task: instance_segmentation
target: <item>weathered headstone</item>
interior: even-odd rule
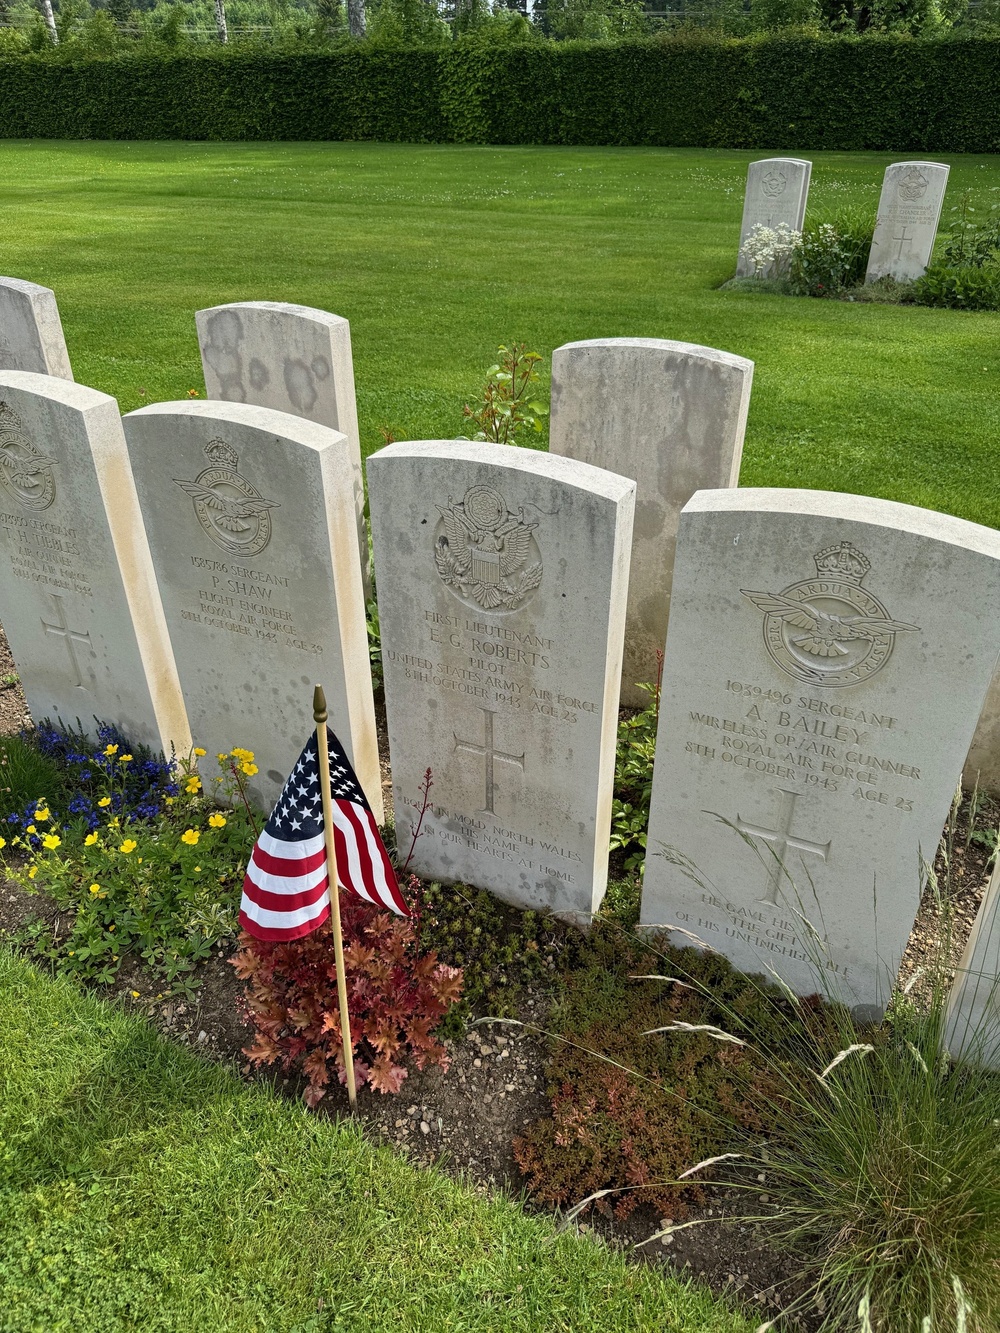
[[[250,785],[260,804],[273,804],[312,724],[312,684],[325,684],[332,728],[346,748],[378,819],[382,818],[381,788],[362,586],[354,523],[352,463],[347,438],[332,430],[273,410],[235,403],[186,401],[151,405],[124,417],[125,434],[195,742],[214,754],[239,745],[254,751],[260,772]]]
[[[944,1045],[954,1058],[964,1057],[995,1069],[1000,1068],[1000,860],[996,865],[958,968],[948,1003]]]
[[[368,546],[364,518],[364,489],[349,321],[339,316],[298,304],[259,301],[234,303],[195,312],[207,398],[252,404],[285,412],[337,430],[346,436],[352,471],[360,557],[367,587]]]
[[[737,485],[754,363],[729,353],[681,342],[640,338],[615,338],[566,344],[553,352],[550,450],[628,476],[637,482],[621,698],[624,704],[641,705],[649,702],[636,683],[656,681],[657,658],[666,634],[676,534],[681,509],[696,490]]]
[[[995,794],[1000,794],[1000,670],[995,674],[986,698],[965,765],[964,782],[968,788],[978,787]]]
[[[742,253],[742,247],[758,224],[773,229],[784,223],[792,231],[802,231],[804,220],[812,165],[810,161],[788,158],[770,158],[749,163],[740,237],[740,250],[736,272],[738,277],[754,275],[754,266]]]
[[[54,293],[46,287],[11,277],[0,277],[0,370],[14,370],[46,374],[72,381],[73,376]]]
[[[175,666],[127,456],[118,406],[114,398],[55,376],[6,370],[0,372],[0,613],[32,715],[38,720],[49,717],[93,731],[95,718],[118,725],[129,739],[169,751],[172,744],[185,753],[190,739]]]
[[[866,274],[866,283],[888,275],[900,281],[912,280],[922,275],[930,263],[950,168],[944,164],[917,161],[896,163],[886,168],[879,204],[875,231]]]
[[[1000,606],[1000,533],[955,518],[877,499],[818,492],[750,489],[698,493],[684,510],[679,533],[649,827],[641,923],[687,929],[748,972],[772,968],[801,994],[827,987],[855,1006],[884,1004],[920,900],[920,858],[932,862],[1000,647],[1000,618],[983,610]]]
[[[425,877],[480,886],[522,907],[547,908],[578,921],[588,920],[602,899],[606,885],[618,696],[635,483],[574,460],[503,445],[448,441],[394,444],[369,458],[368,476],[378,589],[397,841],[404,860],[419,827],[410,865]],[[433,781],[428,809],[422,812],[421,784],[429,767]]]

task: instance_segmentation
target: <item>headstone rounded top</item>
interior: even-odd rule
[[[754,363],[747,358],[712,347],[675,340],[646,337],[614,337],[597,339],[579,340],[563,344],[553,350],[553,357],[561,353],[617,348],[676,356],[691,357],[706,361],[729,365],[745,370],[753,370]]]
[[[755,513],[778,512],[853,521],[952,543],[995,557],[1000,557],[1000,531],[953,516],[890,500],[844,493],[784,488],[742,488],[702,490],[695,493],[682,512]]]
[[[117,407],[117,400],[112,396],[95,389],[58,376],[36,372],[4,369],[0,367],[0,388],[16,389],[28,393],[33,393],[81,411],[85,411],[98,405],[112,403]]]
[[[468,440],[439,440],[412,442],[396,442],[371,455],[368,460],[368,467],[379,466],[382,460],[405,457],[415,458],[422,457],[432,458],[451,457],[459,461],[531,473],[569,486],[578,485],[594,493],[616,501],[635,490],[634,481],[596,466],[563,456],[515,446]]]
[[[27,370],[72,381],[73,376],[55,295],[51,289],[22,279],[0,276],[0,367]]]
[[[217,421],[228,421],[234,424],[254,428],[317,450],[323,449],[347,439],[342,433],[331,428],[279,410],[238,402],[208,399],[184,399],[149,404],[126,415],[125,420],[158,415],[175,415]]]
[[[330,327],[345,325],[349,322],[343,317],[324,310],[295,303],[263,301],[246,301],[226,303],[213,307],[205,308],[196,312],[196,318],[201,317],[207,318],[225,311],[252,310],[310,320],[316,323]]]

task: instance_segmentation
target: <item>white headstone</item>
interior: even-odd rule
[[[742,254],[742,247],[758,224],[773,229],[784,223],[792,231],[801,231],[803,227],[812,165],[810,161],[790,158],[770,158],[749,163],[740,238],[740,252],[736,272],[738,277],[754,275],[754,267]]]
[[[429,767],[434,783],[410,866],[426,878],[475,884],[523,907],[546,908],[577,921],[587,920],[601,902],[606,884],[620,671],[635,483],[584,463],[525,449],[493,444],[441,441],[394,444],[368,459],[368,476],[380,615],[397,842],[404,860],[421,815],[420,785]]]
[[[346,436],[354,483],[354,499],[360,556],[367,585],[368,544],[364,520],[364,489],[349,321],[340,316],[298,304],[259,301],[234,303],[195,312],[207,398],[258,405],[282,411],[337,430]]]
[[[921,858],[932,862],[1000,647],[1000,618],[983,610],[1000,606],[1000,533],[955,518],[877,499],[810,491],[732,490],[696,494],[681,516],[657,745],[641,920],[644,925],[674,925],[690,931],[749,973],[771,967],[801,994],[827,987],[855,1006],[884,1004],[919,903]]]
[[[72,381],[73,377],[55,296],[51,289],[15,278],[0,277],[0,370],[14,370],[46,374]]]
[[[1000,795],[1000,670],[994,676],[977,726],[966,762],[964,778],[965,785],[970,788],[978,788]]]
[[[0,372],[0,613],[33,718],[49,717],[93,731],[95,718],[117,725],[128,738],[170,752],[171,743],[183,754],[191,743],[176,673],[115,399],[56,376],[5,370]]]
[[[124,417],[125,433],[195,743],[215,754],[239,745],[254,751],[260,772],[250,786],[261,805],[273,804],[312,726],[313,682],[325,684],[331,727],[345,746],[377,818],[382,819],[381,789],[363,596],[354,522],[352,463],[347,439],[337,432],[273,410],[235,403],[184,401],[151,405]]]
[[[922,275],[930,263],[950,168],[945,164],[917,161],[896,163],[886,168],[878,209],[877,221],[866,274],[867,283],[887,275],[901,281],[913,280]]]
[[[753,362],[732,354],[687,343],[645,338],[615,338],[566,344],[553,352],[550,450],[628,476],[637,482],[621,699],[624,704],[643,705],[649,699],[636,683],[656,681],[657,659],[666,635],[676,534],[681,509],[697,489],[733,486],[737,484],[753,373]]]
[[[956,974],[948,1005],[945,1029],[945,1046],[952,1057],[963,1057],[996,1069],[1000,1068],[1000,909],[1000,860],[994,870]]]

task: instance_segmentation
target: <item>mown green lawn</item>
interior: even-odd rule
[[[546,355],[564,340],[617,335],[661,336],[711,345],[752,357],[757,367],[741,482],[863,492],[927,506],[1000,527],[1000,471],[993,463],[1000,426],[1000,315],[761,297],[716,290],[734,269],[746,163],[754,154],[698,150],[442,147],[360,144],[0,143],[3,189],[0,271],[55,287],[78,380],[118,395],[125,410],[202,387],[192,313],[198,307],[239,299],[286,299],[326,308],[351,319],[365,451],[379,447],[381,426],[403,439],[462,434],[461,409],[501,341],[517,338]],[[887,155],[815,154],[810,213],[819,218],[850,202],[875,205]],[[1000,163],[993,157],[955,157],[946,209],[969,186],[985,201],[1000,197]]]
[[[146,1024],[48,979],[0,948],[0,1330],[4,1333],[331,1333],[446,1333],[570,1333],[749,1333],[752,1326],[702,1293],[522,1212],[513,1201],[483,1198],[436,1171],[415,1170],[387,1149],[374,1149],[351,1124],[334,1125],[257,1088],[159,1038]]]

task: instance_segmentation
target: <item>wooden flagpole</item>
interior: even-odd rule
[[[320,786],[323,808],[327,866],[330,891],[331,921],[333,929],[340,1018],[343,1038],[343,1051],[350,1106],[355,1111],[357,1095],[349,1017],[340,910],[327,732],[328,711],[323,687],[317,683],[314,692],[313,706],[317,742]]]

